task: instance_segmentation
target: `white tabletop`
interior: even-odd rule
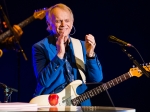
[[[59,106],[55,107],[49,106],[38,106],[37,104],[33,104],[21,102],[14,102],[10,103],[0,103],[0,112],[5,111],[5,112],[8,111],[6,112],[11,111],[70,111],[85,112],[91,111],[96,112],[136,112],[135,109],[131,108],[118,107],[114,107],[100,106],[82,106],[84,107],[78,106]]]

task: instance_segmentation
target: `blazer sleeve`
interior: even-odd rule
[[[51,84],[58,78],[61,73],[59,72],[63,72],[63,68],[62,70],[65,61],[62,59],[61,59],[56,55],[52,60],[48,59],[48,57],[45,52],[49,52],[41,46],[37,44],[34,44],[32,47],[32,59],[34,71],[37,79],[40,84],[45,87],[50,87]]]
[[[86,72],[86,76],[87,82],[86,80],[87,84],[89,82],[93,82],[91,83],[95,82],[96,83],[102,81],[103,77],[102,67],[97,55],[96,54],[95,52],[95,58],[91,59],[87,59],[86,54],[85,42],[83,41],[81,41],[82,46],[83,50],[83,52],[85,63]]]

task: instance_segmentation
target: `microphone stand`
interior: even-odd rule
[[[19,91],[13,88],[11,88],[6,85],[2,83],[0,83],[0,87],[4,89],[4,96],[5,94],[4,98],[4,102],[7,103],[9,98],[14,90],[15,93],[16,92],[17,92]]]
[[[133,62],[142,72],[144,74],[149,78],[150,78],[150,76],[148,72],[136,61],[132,55],[128,53],[126,49],[122,47],[122,51],[130,58],[130,60],[134,61]]]
[[[28,60],[25,53],[24,52],[17,38],[19,36],[17,34],[10,24],[8,19],[1,6],[0,4],[0,9],[2,13],[4,19],[8,27],[13,34],[15,40],[15,44],[18,45],[19,49],[18,51],[17,49],[18,55],[18,91],[20,91],[20,52],[19,54],[20,50],[23,56],[26,61]],[[20,95],[18,92],[18,101],[20,99]],[[6,96],[6,100],[7,102],[7,98]],[[7,91],[7,90],[6,89],[6,91]]]

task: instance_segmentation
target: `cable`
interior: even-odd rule
[[[143,58],[139,52],[136,48],[136,46],[135,48],[132,44],[132,46],[136,51],[139,55],[141,59],[143,62],[143,63],[148,70],[149,73],[150,70],[148,66],[147,67],[147,62],[146,64]]]
[[[8,18],[9,20],[9,16],[6,3],[5,0],[3,0],[6,12]]]
[[[106,88],[106,92],[112,105],[114,107],[115,107],[114,102],[113,102],[111,97],[107,89]]]

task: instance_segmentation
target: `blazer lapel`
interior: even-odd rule
[[[73,65],[72,66],[74,77],[76,80],[77,78],[77,70],[75,58],[74,51],[72,44],[72,41],[70,41],[70,48],[72,53],[70,54],[72,54],[71,57],[72,63]]]
[[[49,54],[50,59],[51,57],[50,61],[51,60],[55,57],[57,52],[56,47],[56,41],[55,37],[50,35],[49,37],[48,35],[48,39],[49,47],[48,51],[50,51]]]

